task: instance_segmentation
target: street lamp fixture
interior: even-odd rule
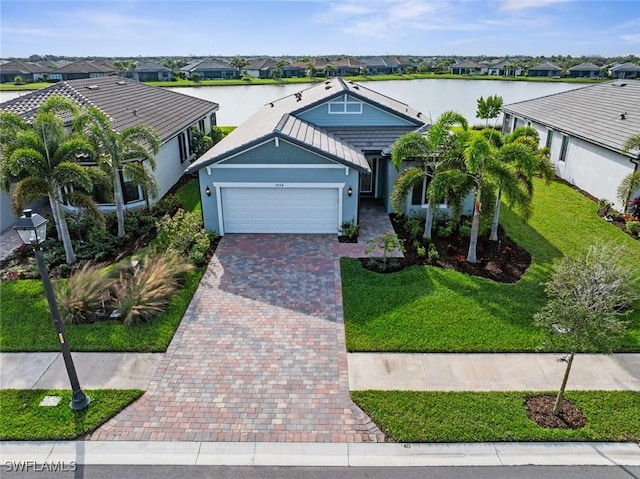
[[[88,406],[90,399],[81,389],[65,334],[64,326],[61,319],[53,291],[46,264],[41,249],[41,245],[46,238],[46,228],[47,220],[38,214],[26,209],[16,223],[14,229],[18,234],[24,244],[33,246],[35,256],[49,306],[58,337],[60,348],[71,384],[72,392],[72,398],[70,406],[73,410],[82,410]]]

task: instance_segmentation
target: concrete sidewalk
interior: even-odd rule
[[[75,352],[72,356],[81,386],[85,389],[139,389],[146,390],[163,356],[163,353],[89,353]],[[49,352],[51,353],[0,353],[0,389],[69,389],[69,380],[61,353]]]
[[[444,443],[421,444],[371,443],[283,443],[247,442],[243,443],[199,442],[92,441],[65,441],[61,442],[0,442],[0,461],[2,465],[35,464],[136,465],[203,465],[252,466],[354,466],[380,467],[405,466],[503,466],[536,465],[640,466],[640,447],[634,443]]]
[[[558,389],[566,364],[558,361],[560,354],[443,354],[361,353],[349,353],[348,358],[349,390],[368,390],[467,391],[537,391]],[[159,353],[73,353],[74,362],[82,387],[88,389],[124,388],[146,389],[164,354]],[[629,390],[640,391],[640,354],[585,355],[575,357],[568,385],[568,390]],[[70,383],[60,353],[0,353],[0,389],[67,389]]]
[[[565,362],[559,360],[563,355],[542,353],[522,354],[490,353],[484,354],[450,354],[350,353],[348,359],[350,390],[404,390],[427,391],[540,391],[555,390],[560,386],[566,366]],[[616,354],[612,355],[580,354],[574,359],[567,389],[572,390],[629,390],[640,391],[640,354]]]

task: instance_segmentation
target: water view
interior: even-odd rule
[[[366,87],[408,104],[435,120],[443,111],[454,110],[464,115],[471,124],[480,123],[475,117],[476,101],[480,96],[499,95],[504,99],[505,104],[517,102],[582,87],[585,84],[517,81],[474,80],[422,79],[424,80],[363,82]],[[308,88],[311,84],[283,84],[279,85],[213,86],[175,88],[170,90],[216,102],[221,106],[217,116],[219,125],[238,125],[246,120],[257,110],[266,103]],[[2,91],[0,95],[0,103],[27,93]]]

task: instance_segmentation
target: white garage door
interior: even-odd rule
[[[223,221],[225,233],[337,233],[338,227],[338,188],[245,188],[223,187],[221,191]]]

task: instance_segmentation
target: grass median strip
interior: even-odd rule
[[[78,438],[90,433],[100,426],[142,395],[145,391],[137,390],[99,390],[85,391],[91,399],[89,406],[83,411],[73,411],[69,406],[71,395],[71,390],[22,390],[8,389],[0,391],[0,404],[2,404],[2,413],[0,417],[0,440],[28,440],[32,441],[47,440],[68,440]],[[56,406],[39,406],[44,396],[61,396],[63,400]]]
[[[524,405],[526,396],[541,393],[515,392],[423,392],[401,391],[352,391],[351,395],[353,399],[391,439],[401,442],[475,442],[498,441],[637,441],[640,437],[640,392],[630,391],[592,391],[568,392],[566,397],[584,411],[588,421],[585,427],[576,430],[542,428],[527,417]]]

